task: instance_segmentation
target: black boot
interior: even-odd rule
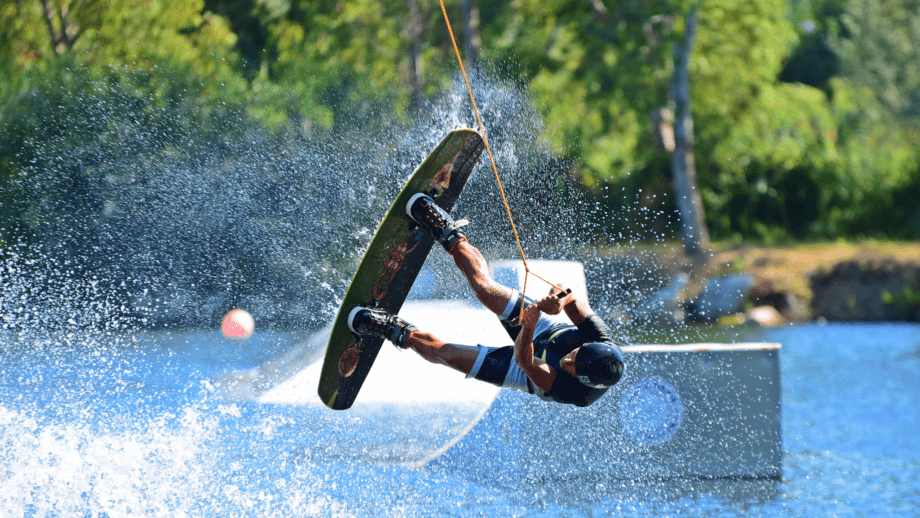
[[[395,315],[391,315],[382,310],[366,308],[358,306],[351,311],[347,320],[347,325],[352,332],[360,336],[369,336],[387,339],[399,348],[405,348],[405,344],[411,332],[417,328]]]
[[[432,198],[422,193],[418,193],[411,198],[407,204],[406,209],[407,213],[411,219],[418,223],[420,227],[431,235],[449,252],[455,244],[461,240],[465,239],[465,235],[460,230],[460,226],[451,218],[449,214],[436,204]]]

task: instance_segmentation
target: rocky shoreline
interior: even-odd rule
[[[848,261],[839,263],[829,272],[820,271],[811,276],[811,286],[813,294],[811,305],[813,316],[838,321],[905,321],[920,322],[920,265],[900,263],[892,260],[864,262]]]
[[[765,323],[777,323],[777,318],[765,318],[770,313],[762,308],[772,308],[781,321],[798,322],[816,321],[863,322],[897,321],[920,322],[920,255],[888,253],[885,247],[868,247],[853,254],[825,253],[820,250],[813,252],[821,258],[812,268],[797,269],[792,267],[786,270],[750,268],[752,282],[742,304],[746,321]],[[789,276],[799,277],[796,281],[790,283]],[[800,289],[802,284],[807,285],[807,290]],[[803,248],[798,254],[806,253]]]
[[[745,245],[717,248],[710,254],[695,258],[686,257],[676,248],[656,248],[638,252],[610,250],[598,257],[602,266],[589,273],[588,278],[617,279],[615,286],[623,293],[641,293],[641,296],[611,301],[610,307],[633,308],[608,315],[619,320],[636,322],[677,321],[700,323],[771,325],[793,322],[829,321],[848,322],[872,322],[887,321],[920,322],[920,243],[824,243],[774,247]],[[609,293],[610,283],[595,285],[597,293]]]

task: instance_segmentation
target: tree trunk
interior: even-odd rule
[[[461,0],[461,20],[464,39],[464,51],[466,55],[466,62],[470,67],[475,69],[478,62],[478,49],[480,44],[479,37],[479,24],[478,9],[474,0]]]
[[[683,244],[686,253],[691,256],[703,253],[709,248],[709,238],[704,219],[704,210],[697,186],[693,144],[693,124],[691,112],[690,86],[688,69],[690,57],[694,43],[697,24],[697,12],[694,8],[685,17],[685,32],[681,41],[675,46],[674,57],[674,72],[672,77],[671,92],[674,105],[674,151],[671,155],[672,171],[678,206]]]
[[[74,6],[68,3],[57,3],[53,5],[49,4],[49,0],[42,0],[42,9],[52,49],[56,55],[61,55],[66,51],[71,51],[76,41],[82,34],[83,28],[77,26],[71,22],[70,15],[71,10]],[[55,19],[56,17],[59,28],[55,28]]]
[[[423,97],[419,80],[418,62],[420,50],[421,26],[421,21],[418,6],[416,0],[407,0],[407,5],[409,13],[409,21],[405,29],[408,38],[410,43],[409,54],[409,80],[411,92],[410,97],[410,103],[413,108],[419,107]]]

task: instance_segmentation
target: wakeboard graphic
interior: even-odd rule
[[[322,369],[318,391],[320,398],[330,409],[343,410],[352,406],[375,360],[384,340],[380,338],[356,337],[347,327],[347,315],[356,306],[377,307],[395,315],[399,312],[435,240],[416,226],[406,213],[405,206],[414,194],[422,192],[431,196],[440,207],[449,212],[463,189],[484,148],[482,137],[471,129],[460,129],[449,133],[416,170],[394,201],[375,234],[344,297],[332,329]]]

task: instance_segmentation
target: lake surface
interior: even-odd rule
[[[218,396],[212,380],[221,372],[259,365],[305,338],[298,333],[258,333],[248,341],[228,341],[216,332],[143,332],[92,336],[0,337],[0,502],[0,516],[716,516],[919,516],[920,508],[920,326],[828,324],[753,330],[738,334],[737,341],[781,342],[784,459],[782,480],[750,480],[641,482],[581,480],[506,486],[472,480],[460,473],[434,474],[407,466],[404,457],[385,454],[394,446],[386,441],[398,420],[372,422],[375,434],[347,438],[339,433],[352,417],[338,417],[335,423],[314,407],[229,402]],[[454,428],[435,423],[416,447],[421,450]]]

